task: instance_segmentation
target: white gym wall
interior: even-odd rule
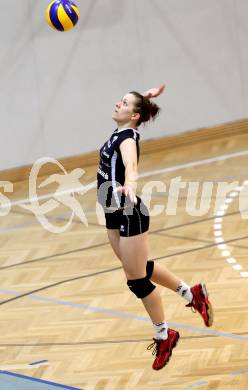
[[[70,32],[56,32],[47,25],[44,16],[49,0],[13,0],[1,3],[0,48],[0,143],[1,147],[0,170],[30,164],[40,157],[47,156],[57,158],[80,154],[98,149],[115,126],[111,119],[112,110],[115,102],[130,90],[136,89],[140,92],[164,82],[168,91],[157,100],[163,110],[158,120],[142,131],[142,139],[160,137],[248,117],[248,0],[75,0],[81,14],[78,25]]]

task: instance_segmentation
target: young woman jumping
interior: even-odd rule
[[[157,88],[153,88],[142,94],[135,91],[127,93],[121,100],[116,103],[112,116],[117,125],[116,129],[100,150],[100,160],[97,177],[98,187],[98,200],[104,209],[108,237],[113,250],[116,255],[120,260],[127,279],[127,284],[129,288],[142,302],[154,326],[155,334],[154,341],[147,349],[153,348],[156,355],[152,368],[158,370],[166,365],[179,338],[179,333],[175,330],[169,329],[165,319],[163,306],[160,294],[155,284],[159,284],[176,292],[188,302],[187,307],[191,307],[200,313],[206,326],[211,326],[213,321],[213,313],[211,303],[209,302],[207,290],[204,284],[198,284],[190,288],[187,284],[170,271],[164,266],[148,260],[148,243],[149,213],[143,202],[136,194],[137,181],[138,177],[139,146],[140,134],[138,129],[141,124],[156,118],[160,109],[151,99],[160,95],[164,89],[164,84]]]

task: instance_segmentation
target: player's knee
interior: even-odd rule
[[[156,287],[149,279],[147,276],[146,277],[138,279],[130,280],[127,281],[127,284],[130,290],[139,298],[144,298],[150,294]]]
[[[147,260],[146,270],[147,274],[147,278],[150,279],[151,279],[153,273],[154,267],[154,261],[150,261],[152,260],[148,261]]]

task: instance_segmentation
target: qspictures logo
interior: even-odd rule
[[[49,157],[45,157],[37,160],[33,165],[30,172],[29,179],[28,198],[23,200],[11,202],[7,195],[9,193],[13,193],[14,184],[9,181],[0,181],[0,217],[4,217],[8,215],[14,205],[20,207],[33,213],[44,229],[57,234],[65,232],[70,227],[75,216],[87,227],[88,223],[86,215],[87,211],[84,207],[84,200],[83,196],[89,191],[96,188],[96,181],[84,185],[82,181],[85,171],[81,168],[77,168],[68,173],[60,162],[53,158]],[[178,210],[191,216],[200,217],[206,215],[210,212],[221,218],[219,214],[224,212],[221,208],[227,208],[233,193],[236,193],[241,218],[248,219],[248,180],[244,180],[241,187],[239,181],[223,181],[219,180],[195,181],[183,181],[180,175],[173,178],[165,184],[163,181],[146,181],[138,192],[146,207],[140,209],[144,214],[148,212],[151,217],[162,215],[166,216],[178,214]],[[70,213],[63,226],[58,226],[52,223],[52,219],[48,214],[57,209],[62,205],[67,208]],[[41,169],[47,163],[56,165],[60,169],[61,173],[52,174],[42,181],[38,180]],[[104,216],[102,207],[96,201],[95,214],[98,220],[99,224],[104,224]],[[105,198],[109,188],[113,186],[113,182],[107,181],[98,190],[98,200],[101,194]],[[45,195],[38,195],[38,190],[43,189],[53,183],[57,188],[53,193],[49,193]],[[119,186],[117,182],[116,188],[113,192],[112,200],[116,199],[115,191],[117,191]],[[80,194],[80,202],[76,199],[75,194]],[[111,206],[107,212],[114,212]],[[132,207],[124,212],[132,211]],[[91,195],[96,198],[95,194]]]
[[[27,201],[20,202],[16,202],[19,207],[30,211],[34,214],[36,218],[45,229],[53,233],[61,233],[66,231],[70,226],[74,217],[77,216],[85,226],[89,226],[83,208],[79,202],[75,197],[75,193],[83,195],[88,191],[89,187],[82,185],[79,179],[84,175],[85,171],[81,168],[77,168],[68,173],[66,171],[62,164],[50,157],[44,157],[36,161],[32,167],[29,177],[29,197]],[[57,226],[51,223],[47,217],[47,214],[52,211],[57,209],[61,204],[67,207],[71,212],[70,216],[67,222],[64,226]],[[52,174],[38,185],[38,178],[41,168],[48,163],[56,164],[61,169],[61,174]],[[0,193],[0,216],[4,216],[8,215],[11,209],[11,203],[7,196]],[[56,191],[52,194],[41,196],[37,196],[37,189],[45,187],[54,182],[57,186]],[[5,181],[0,181],[0,187],[3,187],[4,192],[13,192],[13,183]],[[39,202],[45,199],[49,199],[41,204]]]

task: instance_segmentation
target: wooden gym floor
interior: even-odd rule
[[[204,280],[208,287],[215,314],[213,328],[205,328],[200,317],[185,306],[185,301],[172,291],[161,289],[167,320],[172,327],[180,331],[181,338],[168,365],[157,373],[150,368],[154,357],[146,348],[152,342],[153,330],[142,304],[128,291],[122,270],[108,243],[105,229],[96,218],[95,188],[82,195],[75,195],[82,205],[89,223],[87,228],[76,216],[69,230],[60,234],[51,233],[43,228],[32,212],[21,207],[16,200],[28,198],[28,182],[14,183],[14,194],[6,194],[14,203],[8,215],[0,217],[1,317],[0,347],[1,361],[0,369],[50,381],[85,390],[135,390],[166,389],[174,390],[196,388],[207,390],[248,389],[248,223],[240,214],[241,193],[247,189],[239,186],[248,176],[248,134],[244,133],[235,137],[197,143],[164,152],[154,152],[141,158],[139,170],[141,177],[139,181],[140,191],[149,180],[160,181],[167,185],[167,193],[153,192],[152,204],[167,205],[169,184],[173,178],[180,176],[182,181],[214,182],[210,210],[201,216],[192,216],[186,206],[188,188],[181,190],[176,215],[168,215],[164,212],[151,218],[150,235],[150,258],[162,263],[191,285]],[[48,214],[50,222],[60,227],[68,221],[70,210],[62,205]],[[216,193],[219,182],[235,183],[228,196],[229,201],[223,207],[223,199]],[[81,182],[85,184],[95,180],[96,166],[87,167]],[[39,194],[52,193],[56,185],[49,184]]]

